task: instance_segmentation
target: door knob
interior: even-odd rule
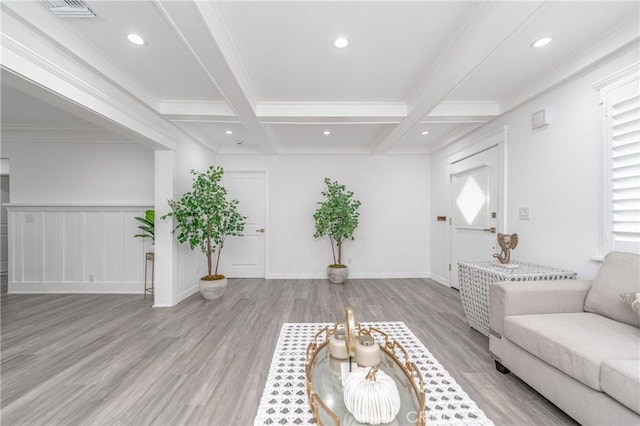
[[[265,229],[263,228],[259,228],[261,229],[257,229],[256,232],[259,233],[264,233],[265,231]]]
[[[494,227],[490,227],[492,228],[486,228],[482,230],[486,232],[496,233],[496,228]]]

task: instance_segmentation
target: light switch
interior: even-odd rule
[[[530,207],[528,206],[524,206],[526,207],[519,207],[519,220],[530,220]]]

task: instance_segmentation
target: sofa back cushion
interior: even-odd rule
[[[596,313],[624,323],[640,327],[640,319],[621,297],[621,294],[640,291],[640,256],[631,253],[611,252],[606,257],[585,300],[584,311]]]

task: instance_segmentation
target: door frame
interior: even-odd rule
[[[232,168],[225,168],[225,173],[260,173],[264,175],[264,193],[265,209],[264,226],[266,231],[264,235],[265,240],[264,243],[264,263],[265,261],[264,270],[264,278],[267,279],[270,274],[270,252],[269,248],[270,244],[269,233],[270,226],[269,221],[269,174],[267,169]]]
[[[447,235],[449,274],[449,287],[451,287],[452,280],[451,275],[453,269],[451,263],[453,258],[452,235],[453,230],[452,219],[452,206],[453,200],[451,199],[452,189],[452,165],[455,163],[496,147],[498,159],[497,172],[497,226],[497,232],[503,233],[507,233],[507,142],[507,137],[508,125],[504,125],[484,132],[473,138],[475,141],[471,146],[447,157],[446,162],[448,166],[449,180],[449,192],[448,190],[450,212],[449,217],[449,231]]]

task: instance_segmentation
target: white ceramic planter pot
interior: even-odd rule
[[[227,277],[221,279],[212,281],[204,280],[199,280],[199,289],[201,294],[203,298],[210,300],[221,298],[223,294],[227,285]]]
[[[328,278],[331,283],[338,284],[343,284],[346,280],[348,276],[348,267],[336,267],[328,266],[327,271]]]

